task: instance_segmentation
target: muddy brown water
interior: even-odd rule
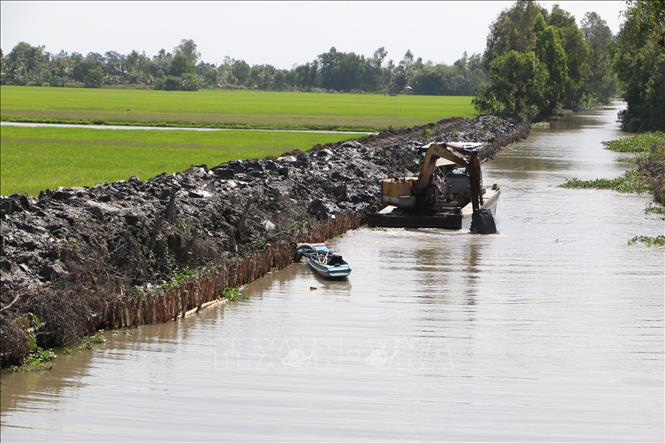
[[[504,149],[499,158],[485,167],[485,182],[499,182],[503,191],[498,210],[499,235],[485,237],[453,232],[359,229],[329,242],[353,264],[349,281],[327,282],[315,278],[304,264],[295,264],[246,286],[247,301],[217,307],[178,322],[107,333],[106,344],[57,358],[52,371],[2,375],[1,440],[82,440],[87,441],[132,440],[477,440],[638,441],[663,439],[663,343],[664,250],[626,244],[632,236],[663,234],[663,221],[643,213],[650,196],[590,190],[568,190],[556,187],[567,177],[613,177],[622,174],[626,165],[612,161],[623,155],[604,150],[599,142],[621,136],[615,118],[618,105],[557,122],[551,129],[534,129],[528,140]]]

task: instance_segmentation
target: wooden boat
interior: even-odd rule
[[[330,279],[344,279],[351,273],[351,269],[348,263],[343,259],[341,255],[336,254],[332,251],[323,243],[315,243],[313,244],[303,243],[297,245],[296,249],[299,254],[306,257],[308,264],[313,271],[325,278]]]

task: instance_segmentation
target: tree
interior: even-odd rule
[[[411,84],[414,94],[425,95],[439,95],[444,93],[446,88],[444,75],[438,70],[431,66],[428,66],[414,74]]]
[[[587,12],[582,22],[581,29],[585,40],[589,48],[588,63],[589,67],[589,73],[586,81],[585,90],[589,93],[591,100],[606,104],[610,99],[616,93],[617,85],[616,76],[612,70],[610,48],[613,41],[613,36],[611,31],[604,20],[595,12]]]
[[[587,79],[589,74],[589,49],[582,32],[577,25],[574,16],[568,12],[560,8],[559,5],[554,5],[551,12],[548,16],[547,23],[556,29],[565,54],[565,64],[567,71],[567,76],[563,85],[562,103],[565,108],[577,110],[586,92]]]
[[[190,64],[186,56],[182,53],[178,52],[173,57],[170,64],[168,72],[170,76],[181,77],[186,73],[191,73],[193,70],[193,65]]]
[[[5,79],[6,75],[5,70],[5,65],[6,67],[4,53],[1,48],[0,50],[0,84],[5,84]]]
[[[200,53],[198,52],[196,43],[190,39],[182,39],[179,45],[174,48],[174,54],[182,54],[185,58],[188,65],[193,66],[196,64],[200,57]]]
[[[213,88],[217,86],[218,81],[219,73],[217,69],[214,64],[204,63],[206,62],[200,62],[196,68],[196,74],[200,80],[201,84],[208,88]]]
[[[83,82],[86,87],[97,88],[101,86],[104,78],[104,72],[100,65],[95,64],[91,64],[89,69],[85,73],[82,79]]]
[[[302,88],[306,90],[310,90],[316,86],[318,82],[318,64],[315,60],[314,62],[298,66],[293,70],[293,81],[295,86]]]
[[[49,55],[45,53],[43,46],[32,46],[25,42],[19,42],[4,59],[5,80],[8,84],[27,85],[41,85],[45,79],[45,69],[49,60]]]
[[[124,79],[125,69],[124,65],[125,63],[124,56],[115,51],[107,51],[104,55],[103,59],[104,65],[104,69],[107,77],[110,84],[118,84],[122,83]]]
[[[624,13],[625,19],[617,36],[614,54],[614,67],[624,87],[623,97],[627,103],[627,109],[621,112],[619,116],[624,129],[631,131],[665,130],[665,59],[665,2],[661,0],[657,1],[641,1],[627,2],[628,8]]]
[[[538,59],[533,51],[525,52],[511,50],[506,53],[495,58],[490,65],[489,74],[489,84],[481,87],[474,101],[477,108],[483,112],[499,114],[524,121],[528,121],[538,114],[540,107],[544,100],[545,86],[547,79],[547,70]]]
[[[543,102],[539,107],[540,109],[539,116],[551,116],[560,105],[566,89],[568,81],[568,71],[566,63],[566,54],[559,37],[557,30],[552,26],[546,24],[543,17],[539,14],[536,18],[534,27],[536,31],[536,49],[535,53],[539,61],[545,68],[547,73],[547,77],[543,91]]]
[[[408,75],[405,67],[400,63],[392,72],[392,73],[388,89],[388,92],[393,95],[400,93],[404,90],[408,83]]]
[[[244,60],[238,60],[233,62],[231,69],[231,71],[236,82],[240,85],[245,85],[249,77],[251,68]]]
[[[414,61],[414,57],[411,51],[409,50],[408,49],[403,58],[400,62],[400,65],[404,66],[404,67],[407,72],[408,73],[411,69],[413,65]]]
[[[491,25],[487,40],[486,49],[483,56],[484,67],[488,69],[495,58],[511,50],[522,52],[532,51],[536,43],[536,37],[535,22],[538,15],[543,16],[547,14],[546,10],[533,1],[518,1],[512,7],[501,12],[497,19]]]
[[[319,64],[320,84],[322,88],[330,90],[343,91],[361,90],[367,88],[365,81],[367,77],[365,74],[366,71],[367,61],[363,56],[359,56],[354,53],[345,53],[337,51],[334,46],[326,53],[320,54],[318,58]]]

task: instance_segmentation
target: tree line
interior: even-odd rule
[[[227,57],[218,65],[202,61],[195,42],[185,38],[170,53],[163,49],[151,57],[137,51],[124,55],[114,51],[101,54],[92,52],[84,56],[76,52],[51,54],[41,46],[33,46],[25,42],[18,43],[10,53],[1,57],[0,84],[17,85],[89,87],[108,87],[129,86],[171,90],[196,90],[200,88],[241,88],[265,90],[319,90],[345,92],[379,92],[398,94],[407,89],[417,94],[430,95],[472,95],[485,78],[481,55],[464,55],[452,65],[425,62],[408,51],[398,63],[387,59],[387,51],[381,46],[369,57],[351,52],[342,52],[333,47],[310,62],[287,69],[280,69],[268,64],[251,65],[244,61]]]

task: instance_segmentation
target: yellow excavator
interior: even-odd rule
[[[448,143],[431,143],[423,147],[425,154],[420,163],[418,177],[389,178],[382,181],[382,202],[387,206],[377,213],[368,215],[369,226],[393,227],[461,229],[468,223],[472,232],[484,234],[496,233],[494,218],[500,190],[496,185],[483,189],[482,180],[481,164],[486,158],[481,159],[479,154],[482,143],[450,142]]]

